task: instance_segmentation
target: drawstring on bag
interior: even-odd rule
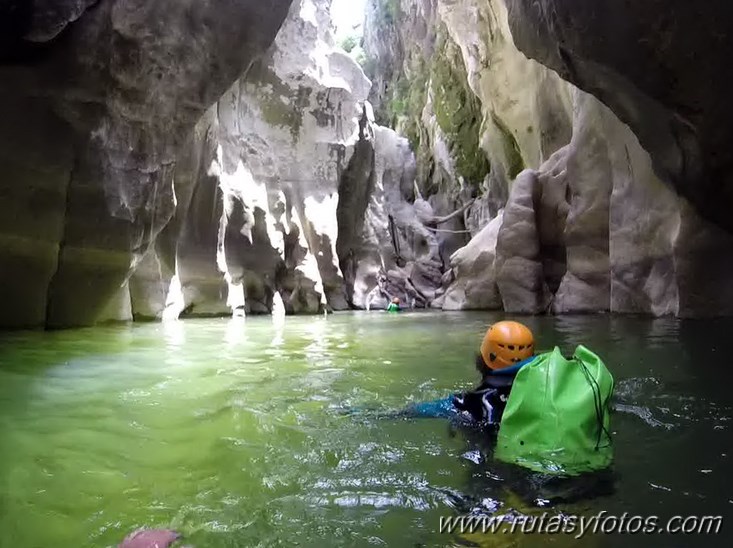
[[[608,447],[612,442],[612,438],[605,426],[605,412],[600,387],[596,380],[583,362],[573,356],[573,358],[580,366],[586,379],[592,390],[594,398],[594,404],[596,415],[598,430],[598,435],[595,450],[598,451],[601,446],[601,437],[605,433],[609,444],[603,447]],[[613,393],[614,386],[612,382],[611,389],[611,393]]]
[[[565,358],[558,347],[548,353],[539,355],[516,375],[498,433],[495,454],[497,460],[516,464],[532,470],[553,475],[571,476],[606,469],[613,461],[613,442],[610,432],[610,410],[608,405],[613,393],[614,382],[611,374],[598,356],[583,346],[579,346],[572,357]],[[545,397],[533,397],[542,393]]]

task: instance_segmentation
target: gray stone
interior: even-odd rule
[[[198,249],[200,259],[194,269],[201,277],[191,285],[207,292],[209,307],[224,309],[230,304],[224,280],[244,294],[244,310],[248,313],[271,313],[278,292],[287,313],[316,313],[349,308],[337,247],[339,188],[342,176],[350,162],[358,136],[358,118],[370,85],[357,63],[334,45],[328,22],[329,0],[296,0],[269,54],[253,66],[244,79],[235,83],[218,102],[210,134],[201,130],[199,139],[212,139],[216,153],[207,164],[207,171],[191,174],[202,192],[194,196],[199,237],[204,239],[190,250]],[[194,259],[180,245],[178,258],[181,265]]]
[[[539,180],[535,171],[525,169],[517,178],[513,185],[509,200],[504,213],[502,226],[498,236],[496,248],[496,278],[504,310],[514,313],[541,313],[546,311],[552,298],[545,283],[539,243],[540,239],[536,219],[536,205],[539,200]]]
[[[54,38],[69,24],[77,20],[87,8],[95,4],[100,0],[32,0],[33,12],[31,27],[24,37],[27,41],[38,42],[45,42]]]
[[[733,301],[725,279],[733,246],[729,234],[705,221],[698,212],[730,229],[731,186],[728,181],[731,155],[726,132],[730,132],[723,105],[726,83],[715,75],[724,62],[731,33],[728,5],[648,2],[621,7],[605,2],[498,0],[400,0],[398,21],[367,31],[366,41],[377,67],[372,96],[377,104],[400,105],[399,74],[419,82],[421,59],[435,57],[441,39],[459,45],[469,87],[480,101],[483,118],[480,142],[493,166],[482,186],[470,190],[477,197],[461,222],[473,239],[451,257],[448,273],[430,306],[449,308],[494,307],[493,296],[499,295],[508,311],[569,313],[610,311],[690,316],[728,314]],[[396,126],[406,128],[416,112],[420,119],[417,188],[431,188],[429,202],[439,208],[465,200],[468,188],[463,187],[435,116],[435,108],[429,92],[424,104],[407,103],[408,114],[397,117]],[[498,244],[481,232],[504,207],[504,220],[496,229]],[[373,0],[366,22],[386,16]],[[511,171],[519,164],[532,169],[512,182]],[[694,208],[674,192],[673,187],[692,200]],[[709,40],[708,29],[715,29],[717,40]],[[407,99],[421,98],[410,88]]]
[[[605,135],[599,130],[601,105],[591,96],[580,92],[576,97],[575,108],[574,131],[567,157],[567,190],[569,197],[569,208],[565,222],[564,243],[566,250],[567,272],[563,278],[553,300],[553,309],[556,313],[608,311],[610,307],[609,213],[612,182]]]
[[[429,229],[423,222],[434,217],[432,206],[426,201],[418,198],[412,204],[408,200],[412,197],[414,176],[414,159],[406,139],[399,136],[392,130],[377,126],[373,130],[374,167],[368,178],[362,177],[362,184],[369,184],[368,202],[364,211],[363,221],[359,221],[360,231],[346,228],[346,234],[353,234],[350,245],[345,239],[339,252],[340,258],[353,261],[354,266],[347,276],[352,297],[351,305],[357,308],[370,308],[397,295],[410,306],[427,307],[440,285],[441,268],[440,243],[435,231]]]
[[[613,110],[620,119],[631,127],[653,159],[655,171],[662,180],[673,185],[707,218],[733,231],[733,217],[729,214],[733,201],[733,152],[730,145],[733,135],[729,84],[720,74],[721,68],[728,66],[730,52],[733,48],[733,5],[723,0],[692,2],[685,0],[651,0],[620,4],[612,0],[588,2],[573,0],[506,0],[509,8],[509,19],[515,43],[526,54],[555,70],[565,79],[596,96]]]
[[[0,171],[5,175],[0,183],[0,217],[22,216],[22,222],[0,224],[1,299],[0,325],[7,327],[46,325],[56,327],[94,323],[174,213],[172,181],[177,152],[201,115],[271,42],[286,15],[290,0],[278,0],[268,3],[241,1],[233,2],[106,0],[69,25],[84,10],[85,2],[54,3],[56,11],[36,12],[33,39],[51,40],[39,47],[17,39],[4,51],[0,61],[12,57],[13,65],[0,64]],[[63,40],[50,38],[65,25]]]
[[[443,278],[442,285],[446,288],[441,300],[438,304],[445,310],[492,309],[501,309],[502,303],[496,279],[495,261],[497,237],[503,222],[503,210],[489,223],[464,247],[455,252],[451,257],[450,262],[451,267]]]

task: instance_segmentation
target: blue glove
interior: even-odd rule
[[[403,412],[405,416],[421,417],[426,418],[452,418],[457,416],[459,412],[453,404],[453,396],[449,396],[444,398],[432,401],[418,403],[408,406]]]
[[[444,398],[432,401],[416,403],[399,410],[379,410],[364,408],[349,408],[340,410],[339,414],[361,417],[368,417],[380,419],[391,418],[454,418],[458,416],[460,412],[453,406],[453,396],[449,396]]]

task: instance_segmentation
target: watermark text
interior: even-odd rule
[[[605,510],[590,516],[580,516],[544,513],[540,515],[500,516],[463,516],[441,517],[439,529],[440,533],[527,534],[560,534],[573,535],[577,540],[589,534],[683,534],[687,535],[700,534],[717,534],[722,530],[723,516],[675,516],[666,520],[653,516],[646,517],[625,513],[620,516],[609,514]]]

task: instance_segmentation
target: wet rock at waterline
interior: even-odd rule
[[[34,2],[30,12],[14,12],[24,21],[9,21],[14,29],[24,29],[0,41],[0,213],[0,326],[65,326],[94,323],[174,213],[173,175],[180,145],[203,113],[273,40],[289,8],[290,0],[221,2],[107,0],[83,10],[92,2]]]
[[[452,260],[452,284],[447,288],[443,308],[452,306],[448,296],[462,293],[463,287],[484,287],[480,298],[492,300],[498,292],[503,310],[519,313],[542,313],[615,312],[689,316],[727,315],[733,313],[733,293],[723,274],[732,266],[725,251],[733,247],[733,237],[700,217],[692,207],[657,179],[649,157],[629,128],[620,122],[611,111],[593,97],[577,91],[573,139],[537,170],[525,170],[514,182],[499,227],[488,230],[492,223]],[[473,250],[471,268],[466,268],[460,254]],[[496,239],[486,236],[497,230]],[[470,308],[468,301],[459,308]]]

